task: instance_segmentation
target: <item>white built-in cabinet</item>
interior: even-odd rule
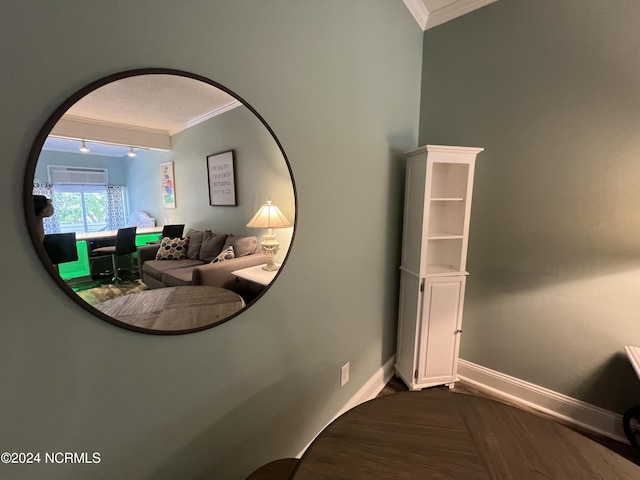
[[[482,148],[428,145],[406,153],[406,173],[398,334],[395,371],[411,390],[442,384],[452,386],[457,379],[457,364],[465,290],[468,235],[475,161]]]

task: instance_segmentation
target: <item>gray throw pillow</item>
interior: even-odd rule
[[[227,234],[219,235],[212,232],[204,232],[204,236],[200,250],[199,256],[199,260],[208,263],[210,262],[220,254],[227,238]]]
[[[242,236],[228,235],[225,243],[222,249],[225,249],[230,246],[233,246],[235,255],[235,257],[240,257],[252,254],[256,252],[258,244],[256,236]]]
[[[186,236],[189,240],[186,254],[186,258],[194,260],[198,260],[201,247],[204,235],[204,232],[199,230],[189,229]]]

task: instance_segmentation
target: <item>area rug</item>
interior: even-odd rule
[[[91,305],[95,305],[114,298],[147,290],[149,288],[140,280],[133,280],[128,282],[117,284],[106,284],[90,288],[77,291],[77,295]]]

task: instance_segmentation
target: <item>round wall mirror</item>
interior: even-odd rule
[[[112,74],[85,87],[66,100],[44,124],[30,152],[24,182],[24,202],[27,225],[37,253],[52,278],[74,301],[101,319],[134,331],[156,334],[184,334],[210,328],[236,317],[260,299],[276,279],[285,264],[293,240],[297,210],[295,186],[291,169],[281,144],[270,127],[254,108],[227,88],[211,80],[186,72],[164,69],[141,69]]]

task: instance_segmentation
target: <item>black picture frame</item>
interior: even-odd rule
[[[206,156],[209,197],[209,204],[212,206],[237,206],[235,174],[235,154],[234,150],[230,150]]]

